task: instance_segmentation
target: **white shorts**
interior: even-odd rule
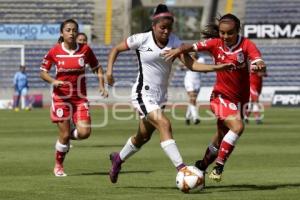
[[[185,88],[187,92],[191,92],[194,91],[199,92],[200,88],[200,79],[191,79],[187,76],[185,76],[184,83]]]
[[[131,97],[133,106],[138,112],[140,116],[140,118],[143,118],[147,116],[147,114],[155,110],[164,108],[164,105],[167,101],[167,87],[162,87],[156,86],[152,84],[142,83],[144,84],[135,83],[132,89],[132,93]]]

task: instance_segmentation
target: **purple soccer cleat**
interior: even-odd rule
[[[121,165],[123,161],[120,158],[119,153],[115,152],[114,152],[110,154],[110,159],[112,164],[111,168],[109,172],[109,176],[112,183],[116,183],[118,178],[118,175],[121,169]]]

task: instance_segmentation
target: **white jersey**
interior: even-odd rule
[[[157,109],[163,109],[163,105],[167,100],[167,89],[172,65],[173,61],[166,61],[161,55],[164,51],[179,47],[182,43],[174,34],[170,34],[168,44],[163,48],[158,47],[155,41],[151,31],[149,32],[136,34],[131,36],[127,38],[126,43],[129,48],[136,51],[138,59],[139,69],[139,73],[135,84],[132,89],[132,103],[134,107],[138,110],[141,118],[145,117],[149,113]]]
[[[128,37],[126,41],[129,48],[136,51],[138,59],[139,65],[139,74],[137,78],[137,82],[141,84],[145,83],[150,84],[155,84],[156,86],[167,87],[168,85],[169,77],[171,70],[172,65],[173,61],[165,61],[161,55],[165,50],[169,50],[173,48],[176,48],[180,46],[182,42],[178,38],[178,37],[173,34],[170,34],[168,44],[163,48],[158,47],[154,39],[151,31],[137,34]]]

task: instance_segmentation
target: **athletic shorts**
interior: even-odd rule
[[[242,117],[241,114],[241,108],[243,108],[243,106],[238,102],[234,102],[226,98],[222,97],[222,95],[220,94],[216,95],[212,94],[212,96],[210,102],[211,109],[218,119],[223,120],[224,120],[230,116],[237,116]]]
[[[199,92],[200,88],[200,82],[201,84],[200,78],[190,78],[190,77],[186,75],[184,79],[184,85],[187,92],[191,92],[196,91],[194,92]]]
[[[54,97],[52,100],[52,103],[50,113],[52,122],[55,123],[63,121],[72,119],[75,124],[79,121],[91,121],[89,111],[89,107],[87,99],[81,98],[79,98],[74,100],[66,99],[62,100]]]
[[[151,112],[158,109],[163,109],[167,100],[167,87],[159,87],[152,85],[144,83],[143,84],[135,83],[132,89],[132,93],[131,98],[133,107],[136,109],[140,116],[140,118],[144,118],[145,117]]]

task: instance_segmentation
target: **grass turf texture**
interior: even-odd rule
[[[252,121],[246,128],[225,168],[224,179],[221,183],[215,183],[208,179],[206,181],[207,188],[203,191],[191,194],[182,194],[175,186],[176,171],[167,157],[160,148],[158,134],[154,134],[152,139],[141,151],[124,163],[118,183],[114,185],[109,182],[108,173],[110,163],[108,156],[111,151],[119,151],[131,134],[135,133],[137,126],[137,120],[121,121],[112,119],[111,113],[109,113],[108,125],[101,128],[94,128],[92,135],[89,139],[82,141],[72,141],[73,146],[65,161],[65,169],[69,177],[59,178],[53,176],[52,172],[54,164],[54,146],[57,136],[57,127],[49,121],[49,109],[44,109],[27,112],[0,111],[0,200],[33,200],[102,199],[141,199],[145,200],[152,199],[203,199],[258,200],[262,199],[279,200],[299,199],[300,193],[300,138],[299,129],[300,109],[270,108],[265,111],[264,125],[257,125]],[[200,125],[185,126],[184,121],[172,120],[172,124],[175,138],[186,164],[193,164],[195,160],[201,158],[208,143],[215,130],[215,121],[202,121]],[[103,114],[101,110],[93,108],[92,113],[93,123],[100,122]],[[184,110],[177,110],[178,115],[184,116]],[[129,115],[128,112],[121,115]]]

